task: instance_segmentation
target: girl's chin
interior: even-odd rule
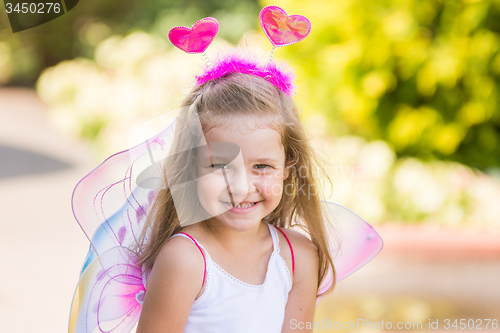
[[[221,223],[228,229],[239,232],[244,232],[253,229],[260,223],[261,223],[261,219],[250,219],[240,218],[242,219],[234,218],[224,218],[224,216],[219,216],[221,217],[218,217],[219,222]]]

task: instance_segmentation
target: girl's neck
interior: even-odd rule
[[[214,218],[203,221],[203,226],[209,238],[223,250],[237,255],[247,251],[255,246],[265,235],[267,228],[263,222],[256,224],[255,227],[245,231],[236,231],[226,227],[221,222]]]

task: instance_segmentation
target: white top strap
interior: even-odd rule
[[[271,224],[267,224],[269,227],[273,242],[274,251],[278,253],[280,253],[279,240],[279,239],[276,228],[272,225]]]

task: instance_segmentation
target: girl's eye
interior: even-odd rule
[[[268,167],[272,167],[271,166],[264,164],[256,164],[258,165],[254,165],[259,169],[263,169]]]
[[[212,168],[218,169],[227,168],[227,165],[225,164],[213,164],[209,166]]]

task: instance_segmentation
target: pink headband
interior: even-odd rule
[[[286,46],[303,40],[311,32],[311,25],[308,19],[300,15],[288,15],[282,8],[275,6],[267,6],[261,10],[259,17],[261,26],[274,47],[271,53],[271,57],[266,64],[262,64],[255,60],[236,54],[229,55],[216,60],[212,66],[204,52],[215,38],[219,28],[217,20],[211,17],[204,18],[195,23],[191,28],[185,27],[177,27],[170,30],[169,38],[173,45],[189,54],[202,53],[205,60],[208,65],[202,74],[196,77],[198,85],[219,79],[231,73],[240,73],[254,75],[265,79],[277,87],[286,94],[291,96],[295,88],[293,83],[295,76],[292,70],[287,70],[276,65],[272,60],[276,47]]]
[[[212,67],[206,67],[204,71],[201,75],[197,76],[197,84],[203,84],[209,81],[214,81],[231,73],[241,73],[254,75],[265,79],[277,87],[289,96],[293,93],[295,87],[293,81],[294,83],[295,74],[290,70],[286,71],[286,68],[279,68],[273,61],[269,61],[266,65],[262,65],[257,61],[243,57],[242,55],[235,53],[216,60]]]

